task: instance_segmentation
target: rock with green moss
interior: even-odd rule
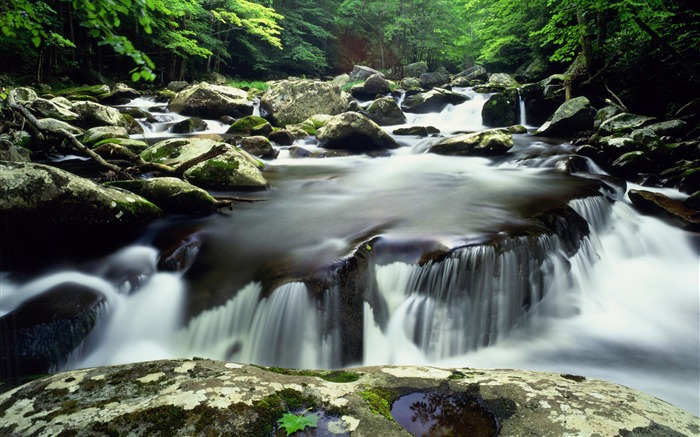
[[[615,135],[629,133],[635,130],[654,123],[657,119],[651,117],[623,112],[611,117],[600,124],[599,131],[602,135]]]
[[[287,127],[290,128],[298,128],[308,135],[316,135],[318,130],[323,127],[332,119],[332,115],[320,114],[314,114],[298,124]]]
[[[515,122],[515,112],[509,99],[502,93],[494,93],[483,105],[481,113],[484,126],[495,127],[511,126]]]
[[[66,97],[71,100],[81,100],[85,97],[91,97],[97,100],[104,98],[110,95],[111,91],[108,85],[99,84],[97,85],[89,85],[64,89],[56,92],[57,95]]]
[[[16,103],[28,105],[35,101],[39,97],[34,89],[27,87],[15,87],[17,88],[12,88],[9,92],[14,99]]]
[[[260,127],[265,125],[270,126],[270,133],[272,129],[268,121],[260,116],[251,115],[242,118],[233,123],[226,132],[228,134],[234,134],[238,133],[245,134],[249,134],[256,129],[260,129]]]
[[[36,116],[41,117],[54,118],[62,121],[69,122],[77,120],[79,116],[76,112],[72,110],[72,105],[68,104],[71,103],[65,99],[58,98],[49,100],[41,98],[37,98],[36,100],[32,101],[30,109]]]
[[[37,120],[37,125],[39,129],[53,135],[60,136],[60,131],[65,131],[74,136],[78,136],[83,134],[83,130],[70,124],[56,119],[50,118],[43,118]]]
[[[190,117],[178,122],[171,126],[170,132],[178,134],[182,134],[198,132],[204,131],[208,128],[208,124],[202,119],[198,117]]]
[[[578,132],[585,131],[592,129],[596,112],[586,97],[581,96],[571,99],[560,106],[555,112],[535,133],[535,135],[558,137],[568,137],[576,135]]]
[[[115,435],[148,436],[232,435],[250,437],[284,434],[278,423],[284,414],[317,414],[322,417],[314,431],[318,435],[408,437],[412,434],[399,424],[424,410],[426,420],[434,421],[435,431],[447,434],[452,426],[443,419],[451,413],[457,421],[466,416],[480,418],[490,424],[488,435],[507,437],[529,435],[688,435],[700,433],[699,417],[642,392],[612,383],[590,378],[524,370],[448,369],[423,366],[383,366],[352,369],[354,377],[345,382],[332,382],[313,372],[289,371],[202,359],[192,360],[168,360],[75,370],[39,379],[0,395],[0,435]],[[444,400],[457,400],[437,418],[430,414],[444,407]],[[419,397],[424,406],[405,401]],[[459,428],[461,432],[474,423],[468,420]]]
[[[8,161],[31,162],[31,151],[21,144],[27,143],[21,139],[26,138],[30,138],[29,134],[23,130],[18,132],[5,134],[0,134],[0,161]]]
[[[272,145],[269,139],[263,136],[256,135],[242,138],[240,145],[241,148],[252,155],[264,159],[275,159],[279,153]]]
[[[132,152],[138,154],[146,150],[150,146],[145,141],[128,138],[106,138],[94,144],[93,147],[97,148],[103,145],[108,144],[113,144],[121,146],[126,148]]]
[[[269,87],[261,99],[261,108],[268,113],[276,126],[282,126],[300,123],[315,114],[322,114],[335,115],[345,111],[350,101],[349,95],[341,90],[339,86],[326,82],[314,80],[299,80],[284,80],[271,83]]]
[[[101,186],[66,171],[42,164],[1,162],[0,167],[0,214],[3,218],[6,229],[16,229],[22,232],[8,232],[5,236],[10,245],[29,244],[34,241],[42,241],[42,247],[52,241],[78,238],[90,241],[117,239],[123,240],[142,231],[143,227],[161,215],[161,209],[143,198],[123,190]]]
[[[129,135],[126,128],[118,126],[100,126],[86,130],[80,139],[83,144],[89,147],[91,147],[104,140],[113,139],[128,139]]]
[[[350,151],[354,153],[362,153],[385,149],[394,149],[400,147],[398,143],[379,126],[367,117],[357,112],[348,112],[332,117],[326,125],[317,132],[317,137],[321,146],[330,149],[341,149]]]
[[[233,148],[222,155],[199,164],[186,171],[184,175],[187,180],[197,186],[212,190],[237,190],[254,191],[268,189],[269,185],[263,176],[257,161],[244,151]]]
[[[373,101],[368,108],[363,113],[380,126],[385,126],[405,124],[407,119],[400,107],[394,98],[390,97],[383,97]]]
[[[433,145],[429,148],[428,152],[444,155],[469,156],[497,156],[507,153],[513,146],[512,134],[509,133],[507,129],[492,129],[479,132],[459,135],[444,139]]]
[[[142,180],[132,180],[108,182],[104,185],[122,188],[138,195],[150,201],[166,212],[177,214],[208,214],[216,211],[216,200],[206,191],[178,178],[170,177],[162,177]]]
[[[506,73],[494,73],[489,75],[487,85],[488,86],[493,89],[503,90],[511,88],[516,88],[520,86],[519,82],[511,75]]]

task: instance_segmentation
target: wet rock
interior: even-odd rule
[[[392,406],[402,397],[416,393],[436,394],[440,397],[471,399],[500,426],[498,436],[507,437],[530,435],[631,435],[629,430],[657,435],[697,435],[698,417],[647,394],[617,384],[590,378],[565,378],[558,374],[523,370],[448,368],[420,366],[382,366],[347,369],[343,372],[283,369],[199,359],[157,361],[70,371],[34,381],[0,396],[0,434],[28,435],[37,429],[49,430],[54,434],[166,435],[179,436],[202,435],[234,435],[244,437],[275,435],[278,420],[286,413],[321,412],[333,423],[333,434],[327,429],[317,429],[323,435],[391,436],[406,435],[392,415]],[[444,415],[460,420],[463,403],[453,402],[458,411],[445,411]],[[417,408],[412,414],[420,421]]]
[[[50,118],[43,118],[37,120],[37,125],[40,130],[45,131],[56,136],[60,136],[60,131],[65,131],[74,136],[82,135],[84,131],[81,129],[65,122],[56,119]]]
[[[656,164],[642,151],[633,151],[625,153],[615,160],[611,165],[617,175],[618,175],[634,179],[638,178],[640,174],[647,173],[653,170]]]
[[[505,73],[495,73],[490,75],[489,76],[487,86],[493,89],[504,90],[510,88],[516,88],[520,86],[518,82],[512,75]]]
[[[29,299],[0,319],[0,377],[12,377],[45,374],[65,362],[68,355],[81,343],[94,327],[97,320],[99,311],[106,299],[100,292],[83,285],[69,282],[57,285],[37,296]]]
[[[596,112],[587,98],[582,96],[574,98],[566,102],[557,109],[550,119],[541,126],[535,133],[535,135],[559,137],[573,136],[579,132],[589,130],[593,127],[593,123]]]
[[[132,139],[128,138],[109,138],[96,142],[93,147],[97,148],[103,145],[109,144],[113,144],[127,149],[135,154],[139,154],[147,149],[150,146],[145,141]]]
[[[318,130],[323,127],[331,120],[333,116],[324,114],[315,114],[305,120],[297,125],[294,125],[302,129],[307,135],[316,135]]]
[[[181,272],[186,272],[193,264],[202,247],[202,241],[198,238],[196,234],[185,236],[184,239],[175,241],[163,248],[158,258],[157,266],[160,271]]]
[[[245,137],[241,140],[240,147],[247,152],[254,156],[264,159],[275,159],[279,153],[272,145],[269,139],[263,136],[256,135],[256,136]]]
[[[511,103],[505,95],[501,93],[497,93],[493,95],[485,102],[481,113],[484,126],[495,127],[511,126],[515,122],[515,113]]]
[[[608,135],[629,133],[644,126],[654,123],[655,119],[651,117],[627,113],[620,113],[602,122],[599,128],[599,132],[603,135]]]
[[[285,129],[282,129],[271,132],[268,137],[272,141],[276,143],[281,146],[288,146],[293,144],[295,139],[291,132]]]
[[[504,129],[492,129],[479,132],[459,135],[444,139],[433,145],[429,148],[428,152],[444,155],[471,156],[497,156],[507,153],[513,145],[512,135]]]
[[[392,133],[395,135],[409,135],[422,137],[426,137],[432,135],[440,134],[440,130],[434,127],[430,126],[410,126],[412,127],[401,128],[395,129]]]
[[[642,212],[656,216],[663,219],[676,226],[687,230],[696,231],[700,230],[700,212],[691,208],[680,201],[659,193],[643,190],[630,190],[627,195],[634,205]]]
[[[83,127],[106,126],[124,126],[125,124],[120,112],[117,109],[89,101],[80,101],[73,104],[72,108],[80,117],[79,122]]]
[[[419,80],[416,78],[411,77],[407,77],[402,79],[399,83],[400,88],[406,91],[416,91],[421,89],[421,85]]]
[[[217,210],[216,200],[206,191],[178,178],[170,177],[155,178],[136,180],[114,181],[104,184],[108,186],[121,188],[143,197],[159,207],[165,212],[176,214],[209,214]]]
[[[455,75],[455,79],[456,78],[462,77],[470,81],[478,80],[483,81],[488,80],[488,75],[487,71],[482,65],[476,65]]]
[[[449,84],[450,80],[449,75],[445,73],[439,72],[428,72],[420,75],[419,79],[422,89],[429,89],[437,87],[441,87]]]
[[[416,113],[422,113],[439,112],[449,104],[455,105],[470,100],[467,96],[438,88],[436,88],[426,92],[414,94],[406,97],[403,102],[402,108],[405,112]]]
[[[97,146],[93,147],[93,151],[103,158],[108,161],[124,161],[134,163],[139,162],[138,154],[121,145],[110,142],[104,142]]]
[[[115,104],[119,104],[121,102],[127,102],[139,97],[143,94],[142,93],[124,83],[116,83],[112,88],[109,94],[101,98],[102,103],[111,105]]]
[[[342,91],[339,87],[328,82],[309,80],[283,80],[271,84],[261,99],[261,110],[267,114],[266,118],[270,119],[277,126],[299,123],[316,114],[336,115],[345,111],[350,100],[349,95]]]
[[[397,125],[406,123],[406,117],[394,98],[390,97],[381,97],[383,98],[376,99],[367,109],[364,114],[380,126]]]
[[[595,117],[594,122],[594,129],[598,130],[602,123],[616,115],[620,114],[622,111],[618,106],[608,105],[598,110]]]
[[[247,92],[236,88],[225,86],[212,85],[205,82],[191,86],[177,93],[170,103],[170,109],[175,112],[185,115],[201,117],[207,119],[217,119],[222,116],[227,115],[238,118],[253,114],[253,103],[249,101]]]
[[[324,127],[318,130],[317,137],[321,147],[332,149],[342,149],[350,151],[354,153],[362,153],[384,149],[394,149],[400,147],[398,143],[380,127],[364,115],[354,112],[347,112],[340,115],[332,117]]]
[[[170,130],[172,133],[183,134],[205,131],[208,127],[207,123],[199,117],[191,117],[176,123],[171,126]]]

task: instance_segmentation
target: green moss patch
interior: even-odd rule
[[[391,405],[396,395],[389,389],[375,387],[358,393],[366,401],[367,401],[370,407],[370,411],[374,413],[382,416],[392,421],[394,420],[391,414]]]

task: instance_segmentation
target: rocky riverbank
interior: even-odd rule
[[[247,436],[284,435],[279,422],[285,413],[319,416],[318,426],[294,435],[369,436],[448,435],[492,436],[554,435],[561,436],[691,436],[700,434],[700,418],[641,392],[608,382],[576,376],[518,370],[456,369],[403,366],[382,366],[333,371],[301,371],[269,368],[199,359],[150,362],[72,371],[37,380],[0,396],[0,434],[30,436],[69,435],[224,435]]]

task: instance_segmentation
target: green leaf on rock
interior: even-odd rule
[[[319,419],[318,413],[314,413],[306,415],[307,410],[298,415],[287,413],[280,419],[277,421],[280,425],[286,432],[288,436],[295,432],[303,430],[308,426],[309,427],[315,428]]]

